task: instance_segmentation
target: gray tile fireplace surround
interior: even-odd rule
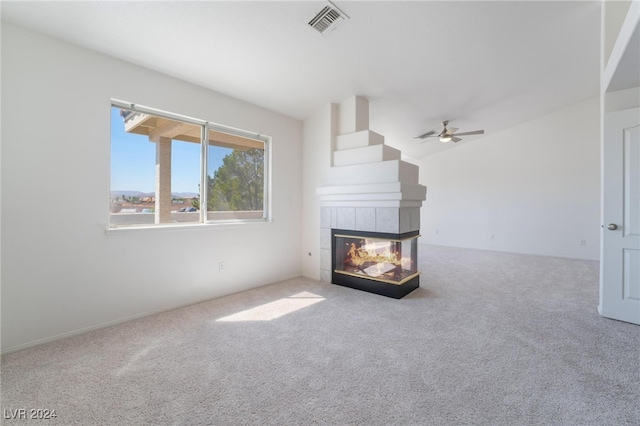
[[[414,207],[322,207],[320,221],[320,279],[325,282],[331,282],[332,267],[331,256],[331,229],[339,229],[383,233],[402,234],[407,232],[418,231],[420,227],[420,207]]]

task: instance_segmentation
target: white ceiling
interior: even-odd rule
[[[404,154],[417,159],[457,145],[429,139],[421,144],[412,137],[438,127],[441,120],[448,119],[460,132],[483,129],[489,134],[599,95],[600,1],[469,1],[337,1],[333,3],[351,18],[326,37],[306,25],[326,3],[321,1],[273,1],[125,2],[1,2],[3,20],[129,61],[302,120],[329,102],[339,102],[356,93],[370,99],[370,128],[385,135],[387,144],[400,148]],[[481,142],[482,136],[469,136],[458,144]]]

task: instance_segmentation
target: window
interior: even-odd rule
[[[268,137],[212,123],[118,101],[114,101],[111,110],[111,163],[110,228],[145,225],[150,226],[221,221],[267,220]]]

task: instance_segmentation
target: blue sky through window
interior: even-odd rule
[[[120,108],[111,107],[111,191],[138,191],[152,194],[155,190],[155,165],[156,145],[143,135],[125,133],[123,120],[120,114]],[[172,193],[198,193],[200,178],[200,144],[181,141],[172,141]],[[232,152],[232,149],[217,147],[210,147],[209,154],[208,174],[211,176],[222,164],[223,158]]]

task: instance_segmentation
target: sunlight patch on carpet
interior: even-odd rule
[[[114,371],[116,376],[122,376],[131,373],[132,371],[136,371],[139,362],[147,357],[151,351],[157,349],[160,345],[162,341],[167,340],[164,338],[160,339],[157,339],[151,342],[143,348],[131,355],[128,361],[125,365],[118,369]]]
[[[271,302],[243,311],[218,319],[215,321],[224,322],[253,321],[269,321],[299,310],[325,300],[324,297],[308,292],[303,292]]]

